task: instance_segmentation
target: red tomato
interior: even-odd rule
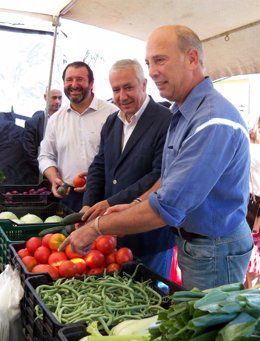
[[[116,247],[117,241],[116,243],[116,239],[114,236],[106,235],[101,235],[103,236],[98,236],[95,241],[95,245],[96,249],[100,251],[104,254],[108,254],[112,252]]]
[[[63,262],[62,263],[59,267],[59,275],[62,277],[74,277],[76,274],[76,270],[74,266],[74,264],[71,260],[67,260]]]
[[[123,248],[118,249],[116,253],[116,262],[121,265],[122,264],[127,262],[131,262],[133,260],[133,256],[132,252],[129,248],[125,247],[121,247]]]
[[[86,184],[86,180],[84,176],[76,176],[73,180],[73,185],[76,187],[82,187]]]
[[[49,241],[51,237],[53,234],[51,233],[47,234],[42,238],[42,245],[45,246],[49,248]]]
[[[96,249],[95,243],[95,239],[91,244],[89,248],[91,250]]]
[[[28,250],[27,248],[22,248],[24,249],[21,249],[17,252],[19,256],[21,259],[25,257],[26,256],[31,256],[31,255]]]
[[[44,246],[40,246],[35,250],[34,257],[36,258],[37,262],[42,264],[46,264],[48,263],[48,259],[52,252],[51,251],[48,247]]]
[[[72,251],[72,249],[71,244],[68,244],[65,248],[65,252],[68,258],[72,259],[73,258],[82,258],[80,254],[77,253]]]
[[[61,263],[67,260],[67,256],[66,256],[65,252],[61,251],[57,251],[52,253],[51,254],[48,259],[48,264],[53,266],[58,267],[62,264]]]
[[[116,263],[113,263],[109,264],[106,268],[107,272],[117,272],[119,271],[121,267],[120,264]]]
[[[87,266],[86,265],[86,261],[85,263],[84,259],[80,258],[74,258],[70,259],[74,264],[74,266],[75,276],[79,276],[86,273]]]
[[[29,252],[29,253],[33,255],[35,251],[38,247],[42,245],[41,239],[37,237],[31,237],[26,243],[26,247]]]
[[[85,260],[87,267],[92,268],[94,268],[102,266],[104,263],[105,257],[103,253],[101,251],[97,250],[92,250],[88,252],[83,258]]]
[[[37,263],[37,260],[32,256],[27,256],[23,257],[22,261],[29,272],[31,272],[35,265],[36,267]]]
[[[58,249],[62,242],[66,239],[65,235],[64,235],[60,233],[55,233],[50,237],[49,242],[49,248],[52,250],[58,250]]]
[[[48,264],[38,264],[32,269],[32,273],[37,273],[48,272],[51,277],[51,278],[55,280],[59,278],[59,273],[58,269],[53,266],[52,266]]]
[[[87,274],[90,275],[102,274],[104,272],[104,268],[102,267],[94,267],[96,268],[92,268],[88,270]]]
[[[115,249],[114,251],[110,253],[105,255],[105,263],[108,264],[116,263],[116,254],[117,250]]]

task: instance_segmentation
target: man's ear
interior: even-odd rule
[[[197,67],[199,63],[199,56],[198,51],[194,48],[190,48],[187,52],[187,58],[189,65],[192,69]]]

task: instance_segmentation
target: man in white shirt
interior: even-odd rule
[[[79,192],[71,188],[67,196],[63,198],[57,193],[57,188],[65,183],[73,187],[73,178],[87,170],[98,150],[100,141],[100,133],[102,126],[109,115],[118,109],[114,104],[98,99],[93,92],[94,79],[93,72],[86,63],[79,61],[67,65],[63,73],[64,91],[70,102],[49,119],[44,138],[41,144],[41,150],[38,158],[40,171],[45,175],[52,184],[52,191],[55,196],[62,199],[63,203],[75,211],[79,211],[82,206],[82,201],[84,188]]]

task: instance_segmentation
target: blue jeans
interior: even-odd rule
[[[172,259],[173,251],[173,247],[170,249],[146,256],[138,257],[142,262],[142,263],[153,271],[168,279],[170,279],[170,274]]]
[[[213,239],[207,238],[199,238],[193,239],[189,242],[179,237],[176,237],[176,241],[178,249],[178,263],[182,273],[182,284],[188,291],[195,287],[202,290],[219,286],[221,285],[239,282],[244,283],[245,276],[248,266],[253,246],[253,241],[251,231],[246,222],[240,225],[235,232],[228,236]]]

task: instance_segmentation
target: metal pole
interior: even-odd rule
[[[46,106],[44,116],[44,120],[43,137],[44,137],[48,120],[48,109],[49,105],[50,95],[52,80],[53,71],[55,54],[56,47],[56,43],[58,32],[58,27],[60,24],[60,17],[53,17],[53,26],[55,27],[54,31],[53,42],[52,52],[50,68],[48,85],[47,98],[46,102]],[[43,180],[43,176],[40,172],[39,175],[39,183]],[[38,152],[38,156],[40,151],[40,147],[39,145]]]

